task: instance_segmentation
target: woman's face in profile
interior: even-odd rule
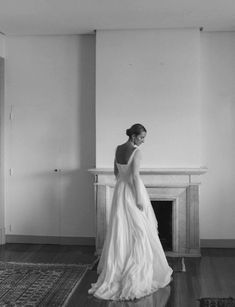
[[[144,144],[144,141],[146,136],[146,132],[142,131],[139,135],[134,135],[134,139],[132,140],[134,140],[134,144],[138,146],[140,146],[143,142]]]

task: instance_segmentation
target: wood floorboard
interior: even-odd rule
[[[119,302],[100,300],[87,293],[91,283],[96,282],[98,276],[95,270],[88,270],[83,279],[76,289],[68,304],[68,307],[164,307],[199,307],[198,299],[202,297],[228,297],[230,296],[235,297],[235,249],[207,249],[203,248],[201,258],[185,258],[186,272],[177,272],[173,273],[173,280],[168,287],[158,290],[153,294],[139,300],[124,302]],[[48,245],[32,244],[7,244],[0,247],[0,261],[48,263],[65,263],[69,264],[82,263],[92,263],[96,258],[94,254],[95,250],[93,246]]]

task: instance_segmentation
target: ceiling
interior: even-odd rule
[[[9,35],[51,35],[92,33],[96,29],[132,29],[165,28],[202,28],[207,31],[235,31],[235,0],[0,0],[0,32]]]

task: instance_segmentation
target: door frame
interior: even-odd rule
[[[5,167],[4,160],[4,127],[5,129],[4,120],[4,113],[5,83],[5,59],[2,57],[0,57],[0,245],[6,244],[5,243],[5,178],[4,165]]]

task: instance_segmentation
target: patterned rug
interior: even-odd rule
[[[231,297],[229,298],[204,298],[198,299],[200,302],[200,307],[235,307],[235,299]]]
[[[60,307],[65,306],[76,288],[89,268],[89,265],[83,264],[82,265],[78,264],[71,265],[63,264],[42,264],[24,263],[0,262],[0,306],[8,307],[23,306],[31,307],[40,306]]]

